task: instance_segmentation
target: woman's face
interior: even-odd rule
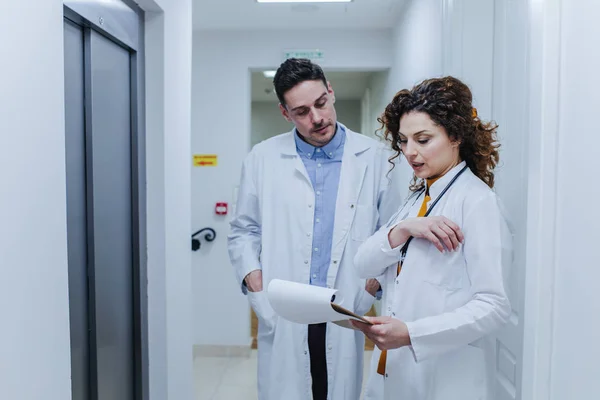
[[[451,141],[444,127],[436,125],[426,112],[410,112],[401,116],[399,130],[401,151],[413,169],[416,176],[422,179],[434,178],[442,176],[454,167],[460,163],[459,150],[459,142]]]

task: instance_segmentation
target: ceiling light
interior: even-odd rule
[[[272,70],[266,70],[268,71],[263,71],[263,74],[265,78],[274,78],[276,73],[276,71]]]
[[[255,0],[259,3],[338,3],[351,2],[354,0]]]

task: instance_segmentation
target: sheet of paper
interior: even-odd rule
[[[367,323],[362,317],[355,314],[351,311],[341,306],[343,303],[343,294],[336,289],[332,289],[294,282],[275,279],[270,282],[267,290],[269,302],[276,313],[283,318],[290,321],[302,324],[313,324],[327,322],[345,321],[351,319],[359,319]],[[339,324],[348,328],[348,324]]]

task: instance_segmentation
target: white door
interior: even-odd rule
[[[528,128],[527,111],[529,107],[528,99],[527,40],[527,2],[515,0],[466,0],[460,1],[444,0],[444,37],[447,43],[444,47],[444,72],[465,80],[473,91],[475,104],[482,119],[495,121],[499,125],[498,137],[502,145],[499,164],[496,171],[496,190],[502,199],[514,230],[514,262],[506,283],[513,310],[509,324],[497,337],[496,359],[492,367],[496,377],[495,400],[521,399],[521,387],[523,334],[522,321],[524,297],[528,165],[525,158],[528,151]]]
[[[495,4],[494,21],[494,39],[493,108],[492,116],[499,125],[499,136],[504,148],[501,154],[501,164],[498,171],[497,190],[504,202],[514,226],[515,261],[508,282],[508,288],[513,310],[508,326],[498,335],[497,344],[496,377],[497,377],[496,400],[521,399],[521,386],[523,343],[523,321],[526,255],[527,194],[528,165],[526,158],[528,151],[528,87],[528,49],[527,2],[514,0],[496,0]]]

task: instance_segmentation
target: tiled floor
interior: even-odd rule
[[[194,375],[196,395],[196,400],[257,400],[256,377],[256,352],[254,349],[249,358],[202,357],[194,359]],[[368,375],[367,368],[371,358],[371,351],[365,351],[365,368],[364,376],[365,382]]]

